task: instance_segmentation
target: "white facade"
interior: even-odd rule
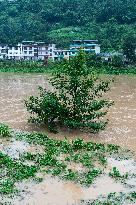
[[[53,61],[64,59],[65,59],[69,60],[71,55],[71,51],[69,50],[62,50],[56,49],[55,51],[54,49],[53,56],[52,57]]]
[[[0,47],[0,59],[6,59],[7,57],[8,46],[4,44],[1,44]]]
[[[56,49],[57,51],[56,46],[55,44],[49,44],[48,47],[48,59],[50,59],[54,61],[54,53],[55,55],[54,51],[55,52]]]
[[[8,47],[7,56],[8,59],[12,59],[19,60],[23,57],[22,52],[22,44],[18,44],[17,46],[10,46]]]
[[[27,60],[36,60],[38,55],[37,50],[37,43],[36,45],[34,41],[23,41],[21,47],[22,45],[22,59]]]
[[[100,54],[100,45],[96,45],[95,48],[95,52],[96,54]]]
[[[33,41],[23,41],[22,43],[18,43],[18,45],[14,46],[10,46],[2,44],[0,44],[0,59],[6,59],[23,60],[44,60],[46,58],[52,59],[53,58],[54,50],[56,49],[56,45],[54,44],[50,44],[48,45],[43,42],[36,42],[36,43]]]
[[[0,59],[5,59],[24,60],[41,60],[50,59],[54,61],[57,60],[65,59],[69,60],[70,58],[75,56],[79,50],[80,49],[84,50],[87,53],[92,53],[99,54],[100,52],[100,45],[99,45],[97,40],[76,40],[70,45],[70,49],[68,50],[56,49],[56,45],[54,44],[48,44],[48,45],[43,42],[26,41],[22,41],[22,43],[19,43],[15,46],[10,46],[2,44],[0,44]]]

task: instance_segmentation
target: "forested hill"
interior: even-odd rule
[[[6,0],[0,0],[0,42],[4,42],[13,44],[23,40],[40,40],[48,42],[54,42],[59,44],[59,46],[67,46],[70,40],[75,39],[98,39],[102,46],[104,50],[120,49],[123,39],[128,36],[132,36],[136,35],[136,0],[14,0],[10,1]]]

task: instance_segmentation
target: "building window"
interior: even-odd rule
[[[32,54],[32,51],[29,51],[29,54]]]
[[[50,49],[50,52],[52,52],[52,49]]]
[[[52,56],[52,53],[50,53],[50,56]]]
[[[72,54],[75,54],[75,52],[72,52]]]
[[[3,49],[2,48],[1,53],[5,53],[6,51],[7,50]]]
[[[27,54],[27,51],[24,51],[24,54]]]
[[[24,50],[27,50],[27,47],[24,47]]]
[[[65,55],[67,55],[67,52],[65,52]]]
[[[32,47],[29,47],[29,50],[32,50]]]

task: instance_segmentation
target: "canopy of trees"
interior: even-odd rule
[[[41,40],[47,42],[51,41],[59,44],[59,46],[63,46],[68,47],[69,41],[77,38],[88,39],[98,39],[102,46],[104,51],[108,49],[110,50],[117,49],[121,48],[123,40],[130,35],[135,35],[136,27],[136,0],[81,0],[83,1],[75,0],[9,0],[0,0],[0,42],[4,42],[12,44],[22,40]]]

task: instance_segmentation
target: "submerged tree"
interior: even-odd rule
[[[70,61],[65,60],[59,63],[57,67],[54,72],[53,76],[50,80],[50,82],[54,88],[54,92],[47,91],[47,90],[40,87],[40,93],[38,97],[31,96],[25,103],[27,110],[31,113],[30,122],[34,122],[45,123],[52,130],[57,123],[70,128],[89,128],[90,131],[97,132],[100,130],[104,129],[108,121],[109,120],[102,120],[102,117],[106,115],[108,109],[112,104],[114,102],[102,98],[103,94],[109,90],[109,81],[103,81],[97,77],[92,73],[88,61],[89,57],[83,53],[85,52],[80,52],[77,56],[69,60]]]

